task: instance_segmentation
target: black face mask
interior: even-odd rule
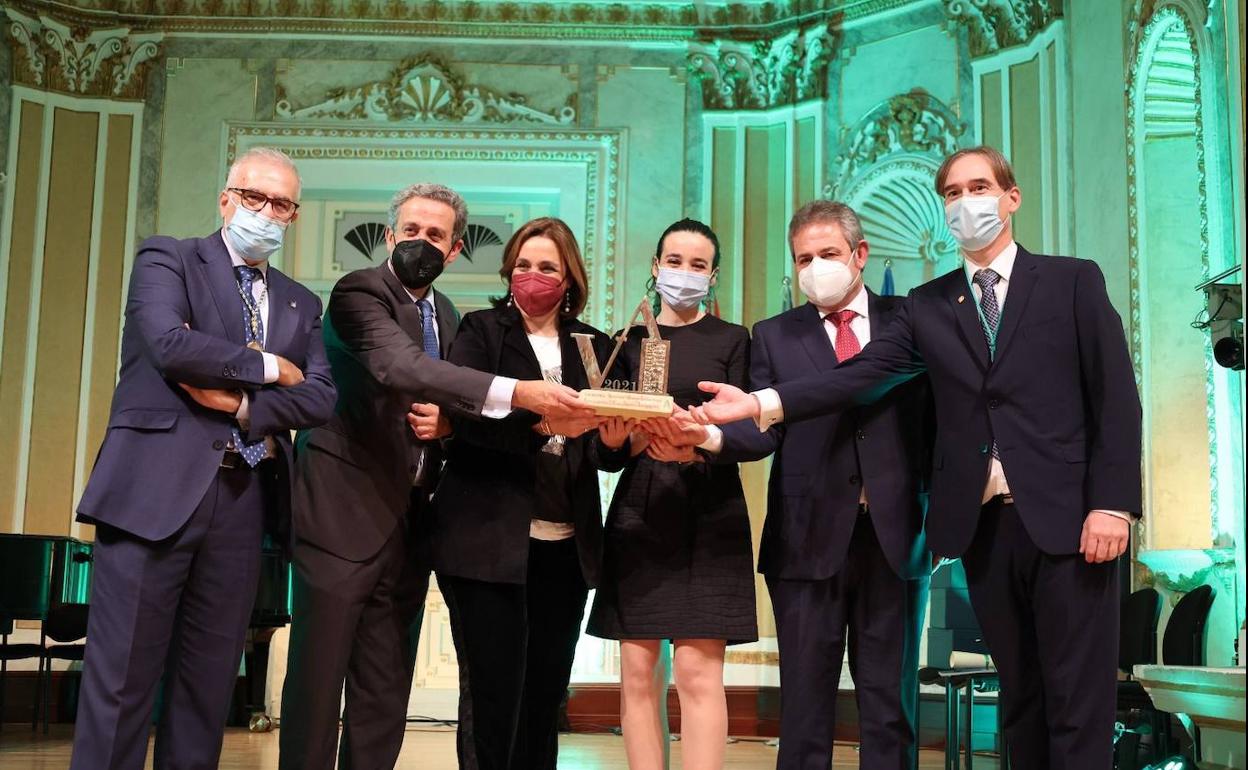
[[[394,272],[404,286],[411,290],[421,290],[428,286],[440,275],[444,268],[445,255],[434,245],[423,239],[415,239],[397,242],[390,257]]]

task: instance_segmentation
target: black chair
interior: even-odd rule
[[[1202,666],[1205,660],[1205,627],[1214,597],[1212,586],[1202,585],[1197,587],[1182,597],[1172,611],[1162,638],[1161,660],[1164,665],[1177,666]],[[1172,714],[1158,711],[1139,681],[1133,679],[1118,683],[1118,712],[1138,712],[1148,724],[1152,737],[1151,762],[1172,755],[1179,750],[1171,730]],[[1130,674],[1134,665],[1154,663],[1157,655],[1143,656],[1142,647],[1131,650],[1131,654],[1142,653],[1139,659],[1130,658],[1124,649],[1120,649],[1120,666]],[[1199,760],[1199,733],[1194,724],[1188,726],[1193,742],[1193,760]],[[1133,770],[1135,757],[1123,757],[1130,751],[1120,751],[1118,767],[1122,770]],[[1144,606],[1145,601],[1140,598],[1136,611],[1147,617]],[[1124,604],[1123,613],[1124,628],[1127,620],[1127,608]],[[1137,731],[1132,746],[1138,743],[1140,732]],[[1127,599],[1130,604],[1140,591]],[[1152,635],[1155,651],[1155,630]]]
[[[14,620],[0,613],[0,729],[3,729],[3,716],[5,712],[5,696],[8,662],[12,660],[35,659],[39,658],[41,653],[41,645],[29,643],[10,644],[9,637],[14,631]],[[38,701],[37,696],[32,706],[32,730],[36,728],[38,716]]]
[[[1205,626],[1214,598],[1212,586],[1202,585],[1187,593],[1175,606],[1168,621],[1162,644],[1162,660],[1165,665],[1202,666],[1205,661]]]
[[[40,659],[40,698],[42,702],[44,733],[49,731],[49,707],[53,660],[83,661],[86,645],[81,641],[86,637],[89,606],[85,604],[61,604],[49,608],[42,625],[43,641]],[[56,643],[48,644],[49,639]]]
[[[1161,600],[1159,593],[1153,588],[1145,588],[1134,592],[1123,602],[1120,613],[1119,669],[1130,677],[1135,665],[1152,664],[1157,661],[1157,633],[1160,614]]]
[[[1118,685],[1117,708],[1119,715],[1115,738],[1115,767],[1119,770],[1137,770],[1141,765],[1141,758],[1148,759],[1156,754],[1156,739],[1160,733],[1157,716],[1140,685],[1131,680],[1135,665],[1156,663],[1158,647],[1157,633],[1161,604],[1160,594],[1154,588],[1145,588],[1134,592],[1123,601],[1120,612],[1120,627],[1118,667],[1127,678]]]

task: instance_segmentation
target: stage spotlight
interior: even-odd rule
[[[1205,293],[1207,304],[1193,324],[1194,328],[1208,331],[1214,354],[1215,360],[1220,366],[1234,370],[1244,370],[1244,338],[1242,285],[1236,283],[1220,282],[1241,269],[1237,266],[1209,279],[1195,288]]]
[[[1243,370],[1245,366],[1243,338],[1243,322],[1235,322],[1228,331],[1227,335],[1214,341],[1213,350],[1215,360],[1220,366],[1234,370]]]

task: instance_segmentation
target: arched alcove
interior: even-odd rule
[[[1133,173],[1132,338],[1144,409],[1145,431],[1145,495],[1150,531],[1145,545],[1154,548],[1209,548],[1216,496],[1212,495],[1216,433],[1209,429],[1213,384],[1203,332],[1191,326],[1204,304],[1203,296],[1191,288],[1209,273],[1208,209],[1200,103],[1199,66],[1189,20],[1176,7],[1158,9],[1141,32],[1134,69],[1130,133]]]
[[[891,261],[898,293],[902,293],[956,267],[961,256],[945,222],[943,202],[934,190],[934,176],[942,159],[955,150],[966,126],[948,106],[921,89],[891,97],[866,113],[844,137],[842,153],[836,158],[835,182],[824,189],[825,197],[839,199],[853,207],[862,221],[864,235],[871,246],[871,258],[866,269],[867,284],[878,291],[884,266]]]

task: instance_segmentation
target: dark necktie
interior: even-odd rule
[[[435,330],[433,308],[427,297],[417,301],[417,306],[421,312],[422,322],[423,344],[425,354],[437,360],[441,358],[438,340]]]
[[[980,269],[973,274],[973,282],[981,288],[981,296],[979,304],[981,320],[988,343],[990,354],[990,359],[995,357],[995,349],[1000,316],[1000,309],[994,286],[1001,281],[1001,275],[990,269]],[[991,446],[992,457],[999,459],[997,444],[994,440]]]
[[[253,289],[254,282],[262,279],[261,271],[257,268],[241,265],[234,268],[241,295],[244,302],[244,314],[245,342],[250,343],[254,342],[262,347],[264,339],[264,327],[258,301],[254,298]],[[254,467],[263,460],[267,452],[267,448],[263,439],[250,443],[246,443],[239,427],[235,425],[232,429],[232,435],[235,448],[242,456],[249,466]]]
[[[973,282],[981,288],[981,297],[979,305],[981,319],[989,346],[990,357],[995,357],[995,349],[997,334],[1000,318],[1000,309],[994,287],[1001,281],[1001,275],[990,269],[981,269],[974,272]]]
[[[856,311],[848,309],[833,311],[824,318],[836,327],[835,350],[838,362],[844,362],[861,352],[861,344],[851,327],[852,320],[859,315]]]

